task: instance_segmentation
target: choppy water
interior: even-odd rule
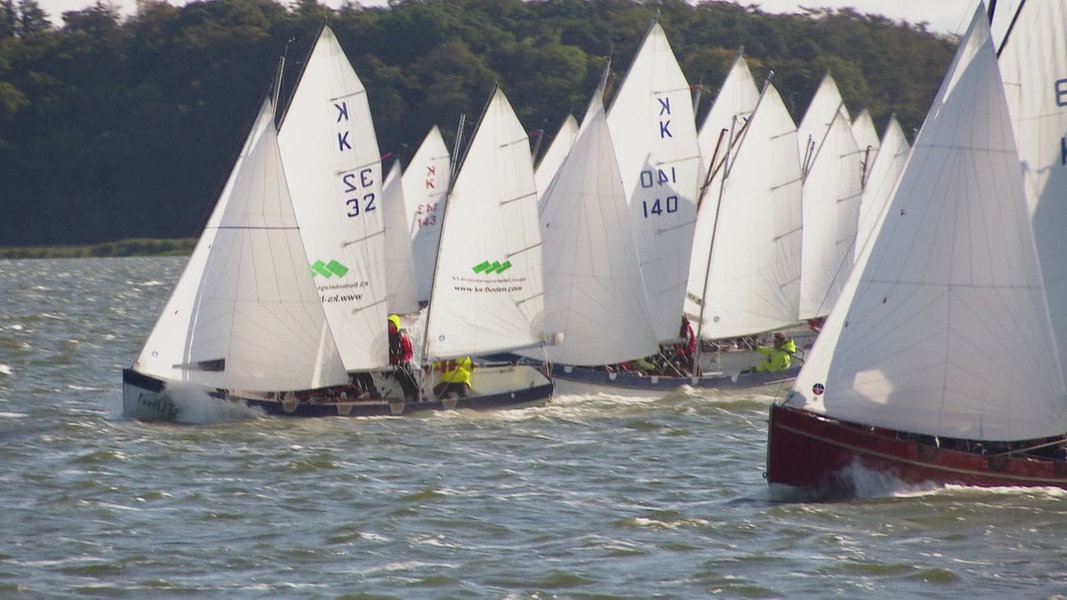
[[[1067,593],[1067,506],[1064,493],[1055,490],[897,489],[889,482],[872,481],[868,497],[840,504],[772,503],[763,477],[767,407],[773,395],[677,393],[654,401],[605,396],[561,396],[545,407],[492,413],[443,413],[425,417],[297,420],[206,413],[200,425],[163,425],[124,420],[120,409],[120,369],[134,358],[184,261],[172,258],[0,261],[0,598],[112,597],[341,598],[892,598],[1051,597]]]

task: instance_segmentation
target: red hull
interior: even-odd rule
[[[1051,446],[1036,452],[982,453],[938,447],[933,439],[839,421],[804,410],[775,405],[770,410],[767,457],[767,478],[769,483],[792,486],[825,498],[852,496],[856,491],[848,471],[854,466],[890,476],[909,484],[935,483],[986,487],[1009,486],[1067,487],[1067,461],[1040,454],[1053,452]]]

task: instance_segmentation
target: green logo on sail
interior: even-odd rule
[[[512,265],[509,260],[502,263],[498,261],[484,261],[476,265],[473,268],[474,273],[480,274],[483,273],[488,274],[497,273],[501,273],[509,269]]]
[[[321,260],[316,260],[311,266],[311,270],[314,276],[321,276],[328,279],[333,276],[342,277],[350,270],[339,262],[335,260],[330,260],[327,264]]]

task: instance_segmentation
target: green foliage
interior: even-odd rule
[[[450,146],[461,113],[471,129],[495,82],[501,85],[528,130],[554,131],[568,113],[581,114],[609,55],[616,80],[624,73],[653,17],[660,20],[688,79],[702,88],[700,114],[704,113],[741,47],[758,80],[775,70],[774,82],[798,121],[824,73],[832,73],[852,114],[866,107],[880,127],[894,111],[906,131],[918,127],[952,57],[955,41],[931,35],[925,29],[849,11],[814,11],[805,15],[769,15],[741,4],[711,0],[693,4],[679,0],[392,0],[386,8],[365,8],[353,2],[335,11],[314,0],[283,4],[270,0],[196,0],[178,8],[160,0],[137,0],[137,14],[124,19],[102,0],[82,10],[63,13],[61,28],[43,26],[37,0],[0,0],[0,210],[0,246],[83,245],[130,238],[184,238],[198,234],[283,54],[288,65],[283,78],[283,100],[292,89],[301,63],[324,20],[329,22],[368,90],[382,153],[397,152],[406,159],[433,125],[439,126]],[[135,243],[96,252],[156,251]]]

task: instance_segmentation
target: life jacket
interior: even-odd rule
[[[473,363],[469,357],[465,357],[460,359],[454,359],[438,362],[437,366],[441,372],[441,381],[448,383],[462,383],[471,384],[471,373],[473,369]]]

